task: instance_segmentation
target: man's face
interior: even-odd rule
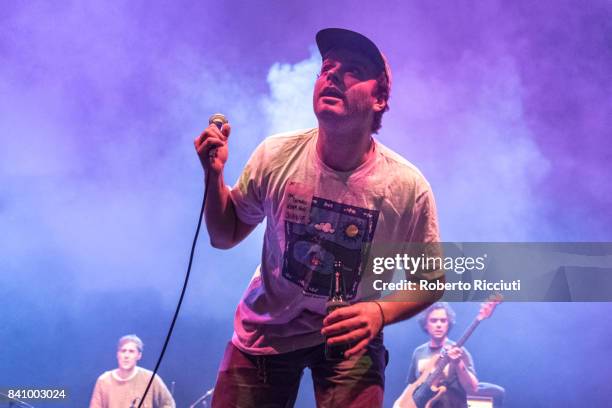
[[[375,96],[377,88],[377,80],[378,75],[372,62],[361,54],[345,49],[336,49],[327,53],[323,60],[320,74],[315,84],[313,102],[315,114],[319,120],[355,118],[357,120],[371,120],[375,111],[383,109],[385,102],[380,100]]]
[[[426,330],[429,334],[432,339],[439,340],[443,339],[447,335],[449,326],[448,317],[445,309],[434,309],[429,315],[427,319],[426,326]]]
[[[135,342],[127,342],[122,345],[117,351],[117,359],[119,368],[123,370],[129,371],[134,368],[139,360],[141,359],[142,355],[137,346]]]

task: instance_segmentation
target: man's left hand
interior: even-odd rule
[[[374,302],[361,302],[353,305],[339,308],[330,313],[323,321],[323,328],[321,333],[328,338],[326,342],[330,345],[346,343],[355,345],[344,353],[346,358],[348,358],[361,352],[374,337],[379,333],[383,326],[383,317],[379,305]]]

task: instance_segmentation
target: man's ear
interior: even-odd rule
[[[373,110],[376,112],[383,112],[387,105],[387,103],[386,99],[381,96],[375,96],[376,99],[374,104],[373,106]]]

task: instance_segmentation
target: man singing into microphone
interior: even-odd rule
[[[375,140],[372,135],[380,130],[383,113],[387,110],[391,84],[390,70],[385,58],[373,42],[359,33],[342,29],[323,29],[315,37],[322,57],[322,66],[314,87],[313,105],[319,128],[285,133],[267,138],[254,151],[234,188],[225,185],[223,170],[228,157],[229,125],[210,126],[193,141],[208,180],[208,195],[205,211],[206,222],[212,245],[217,248],[230,248],[239,243],[265,218],[266,225],[261,264],[256,270],[237,308],[234,334],[220,365],[212,403],[217,407],[289,407],[294,405],[303,369],[308,366],[312,373],[317,405],[321,407],[382,407],[387,354],[382,337],[383,326],[409,318],[435,301],[438,294],[419,302],[372,300],[364,283],[372,272],[365,269],[366,249],[376,242],[438,242],[439,236],[435,203],[429,184],[413,165]],[[330,293],[331,276],[338,261],[342,266],[342,284],[350,304],[326,315],[326,301]],[[344,359],[334,361],[325,358],[325,340],[330,345],[345,345]]]

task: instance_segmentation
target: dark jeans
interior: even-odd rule
[[[312,373],[316,401],[318,407],[330,408],[335,407],[364,407],[371,408],[382,407],[384,387],[384,371],[388,361],[388,353],[383,344],[381,333],[368,344],[366,353],[338,362],[329,362],[324,357],[324,344],[283,354],[261,356],[251,355],[241,351],[229,342],[220,366],[211,407],[225,408],[234,407],[244,408],[293,407],[296,399],[301,378],[305,367],[309,367]]]

